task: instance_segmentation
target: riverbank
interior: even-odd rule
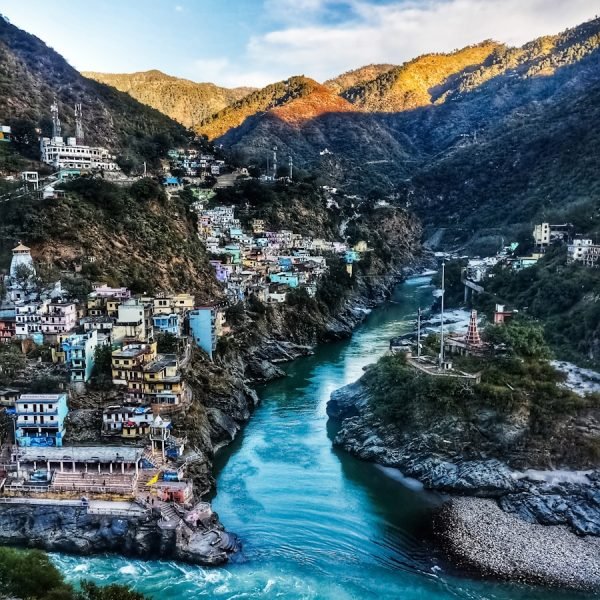
[[[332,392],[327,408],[328,415],[340,425],[333,444],[361,459],[400,470],[403,475],[417,480],[427,489],[455,496],[469,496],[464,504],[450,502],[446,527],[438,527],[438,535],[454,559],[460,555],[461,544],[470,534],[471,514],[479,499],[487,500],[488,528],[476,530],[483,546],[486,531],[494,532],[493,519],[505,515],[497,524],[510,529],[509,522],[531,526],[542,544],[561,539],[567,549],[578,536],[600,536],[600,474],[591,451],[596,445],[600,435],[598,407],[593,401],[575,400],[573,394],[556,412],[544,414],[545,434],[539,435],[528,393],[523,404],[489,404],[483,391],[448,387],[439,390],[430,388],[431,380],[420,381],[399,357],[388,357],[369,367],[361,380]],[[476,553],[461,560],[488,576],[509,577],[503,563],[502,546],[491,542],[487,550],[489,556],[499,553],[495,560],[475,561]],[[395,386],[413,390],[401,404]],[[388,415],[391,404],[403,413],[403,418]],[[559,585],[558,581],[566,581],[561,572],[557,579],[547,578],[548,585]],[[546,387],[545,408],[549,410],[552,396]],[[526,581],[533,582],[535,569],[530,565],[523,568],[532,576]],[[542,534],[550,526],[552,533],[547,542]],[[514,526],[515,535],[527,534],[526,530]],[[514,538],[515,548],[528,541]],[[590,573],[583,558],[581,573]],[[597,582],[592,576],[587,583],[594,587]],[[600,569],[600,553],[594,559]],[[535,583],[544,582],[540,575]],[[457,537],[449,537],[452,530]]]
[[[0,502],[0,544],[5,545],[40,548],[49,551],[83,555],[97,554],[106,552],[147,559],[158,558],[177,560],[207,566],[224,565],[239,547],[236,537],[226,532],[215,514],[208,507],[195,524],[169,522],[159,510],[147,509],[135,503],[92,501],[86,504],[79,501],[52,499],[7,498]]]
[[[547,526],[526,522],[501,510],[495,501],[476,498],[455,498],[445,504],[436,516],[433,530],[444,549],[457,565],[476,574],[536,585],[550,586],[590,592],[600,590],[600,539],[596,537],[579,537],[564,526]]]

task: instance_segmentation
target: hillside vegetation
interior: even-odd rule
[[[207,301],[219,296],[221,292],[208,261],[204,248],[197,237],[194,217],[186,203],[177,197],[168,198],[159,186],[150,179],[142,179],[129,188],[118,187],[101,179],[81,178],[63,185],[67,197],[45,202],[34,199],[22,199],[3,204],[3,218],[0,224],[4,267],[8,267],[9,251],[21,239],[31,247],[36,264],[45,265],[49,282],[60,277],[60,271],[72,271],[76,267],[82,267],[77,281],[83,294],[93,281],[106,281],[110,285],[130,287],[134,292],[171,291],[183,291],[194,293],[198,301]]]
[[[180,125],[161,113],[138,102],[128,95],[111,87],[86,78],[69,65],[61,56],[36,37],[19,29],[0,16],[0,113],[4,123],[12,124],[15,129],[23,131],[24,140],[23,149],[33,157],[38,157],[39,149],[33,128],[41,128],[44,135],[51,135],[51,122],[50,107],[55,97],[58,102],[63,135],[74,135],[74,104],[80,102],[83,106],[85,135],[88,142],[107,146],[118,155],[154,161],[173,143],[185,141],[187,137],[185,129]]]
[[[221,87],[211,83],[199,83],[188,80],[167,75],[157,70],[142,72],[115,74],[92,72],[83,72],[83,76],[111,86],[130,95],[135,99],[144,104],[152,107],[188,128],[193,128],[208,117],[252,92],[255,88],[243,87],[230,89]]]

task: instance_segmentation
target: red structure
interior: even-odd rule
[[[0,313],[0,342],[8,342],[12,340],[16,333],[16,319],[14,315],[6,316],[2,316]]]
[[[467,332],[465,339],[466,344],[470,346],[481,346],[482,344],[480,336],[478,329],[477,320],[477,311],[472,309],[471,313],[470,320]]]

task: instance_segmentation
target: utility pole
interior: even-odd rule
[[[419,307],[418,310],[418,319],[417,326],[418,324],[417,347],[417,357],[421,357],[421,307]]]
[[[293,178],[293,160],[292,155],[289,155],[289,176],[290,182]]]
[[[273,180],[276,180],[277,176],[277,148],[276,144],[273,148]]]
[[[440,367],[443,367],[444,359],[444,304],[445,282],[445,261],[442,264],[442,277],[441,300],[441,317],[440,340]]]

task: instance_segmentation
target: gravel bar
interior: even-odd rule
[[[517,582],[587,591],[600,590],[600,539],[596,537],[579,537],[564,526],[547,526],[529,523],[502,511],[494,500],[461,497],[450,500],[442,506],[435,519],[434,530],[443,548],[457,565],[486,577],[493,577]]]

